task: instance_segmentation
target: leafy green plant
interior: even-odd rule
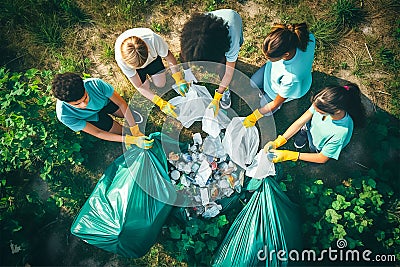
[[[336,0],[336,2],[332,5],[331,10],[335,19],[336,25],[341,29],[355,28],[363,21],[365,16],[364,12],[358,4],[359,2],[352,0]]]
[[[151,25],[151,29],[156,32],[164,34],[169,33],[171,30],[169,26],[169,25],[168,21],[166,21],[161,23],[159,22],[153,22]]]
[[[212,257],[221,242],[228,227],[229,223],[225,215],[220,215],[217,217],[213,218],[208,221],[205,221],[195,218],[191,220],[183,229],[180,225],[176,224],[169,225],[164,235],[167,239],[164,243],[164,247],[169,251],[171,251],[176,260],[189,262],[209,265]]]
[[[0,135],[1,147],[1,154],[0,173],[6,173],[14,170],[18,170],[22,169],[29,173],[35,173],[40,175],[44,179],[51,178],[52,169],[59,166],[66,167],[80,165],[84,160],[84,155],[80,154],[82,136],[71,131],[65,131],[65,127],[56,120],[54,99],[50,95],[50,83],[53,73],[46,71],[41,72],[34,69],[29,70],[25,73],[11,73],[1,67],[0,72],[0,97],[1,101],[0,124],[2,131]]]

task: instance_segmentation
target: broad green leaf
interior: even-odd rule
[[[177,226],[170,226],[169,229],[171,238],[174,239],[180,239],[181,237],[182,229],[181,229]]]

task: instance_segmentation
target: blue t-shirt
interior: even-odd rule
[[[236,11],[229,9],[221,9],[215,11],[209,12],[209,13],[221,18],[228,24],[228,28],[229,32],[228,35],[230,38],[230,46],[229,50],[225,53],[226,61],[231,62],[236,62],[237,60],[240,48],[243,43],[243,31],[242,20],[240,16]]]
[[[275,99],[278,94],[283,98],[287,98],[285,102],[300,98],[308,92],[311,86],[312,80],[312,64],[314,59],[315,43],[315,39],[314,35],[310,33],[309,38],[309,42],[305,52],[297,48],[295,56],[289,60],[281,60],[274,62],[269,61],[266,63],[264,75],[264,90],[270,99]]]
[[[97,78],[92,78],[84,80],[84,87],[89,97],[89,101],[87,107],[83,109],[75,107],[63,101],[57,100],[56,107],[57,118],[64,124],[68,127],[74,131],[80,131],[84,129],[87,121],[98,121],[98,112],[110,102],[110,98],[114,92],[114,88],[109,84]]]
[[[352,135],[353,129],[353,121],[351,117],[347,113],[342,119],[338,120],[334,120],[328,115],[323,119],[324,115],[323,115],[316,111],[313,105],[308,109],[313,115],[311,121],[310,131],[312,138],[313,144],[322,154],[326,156],[337,160],[341,151],[350,141]]]

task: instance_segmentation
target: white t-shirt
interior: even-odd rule
[[[167,56],[169,48],[167,44],[158,34],[154,33],[151,29],[145,28],[134,28],[126,31],[120,35],[117,39],[115,43],[115,59],[118,65],[122,71],[128,78],[132,77],[136,74],[136,70],[130,67],[123,61],[121,53],[121,46],[123,41],[127,38],[135,36],[141,38],[147,45],[149,52],[148,58],[144,65],[139,68],[140,69],[145,67],[155,60],[158,55],[163,58]]]

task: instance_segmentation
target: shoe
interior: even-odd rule
[[[143,116],[138,112],[134,110],[132,110],[132,114],[134,119],[137,125],[138,124],[139,124],[143,122]]]
[[[220,102],[220,104],[221,108],[226,109],[230,108],[231,104],[230,90],[228,89],[224,91],[222,98]]]
[[[294,139],[294,146],[298,149],[299,149],[303,148],[306,144],[308,139],[307,137],[307,133],[303,126],[300,130],[296,135]]]

